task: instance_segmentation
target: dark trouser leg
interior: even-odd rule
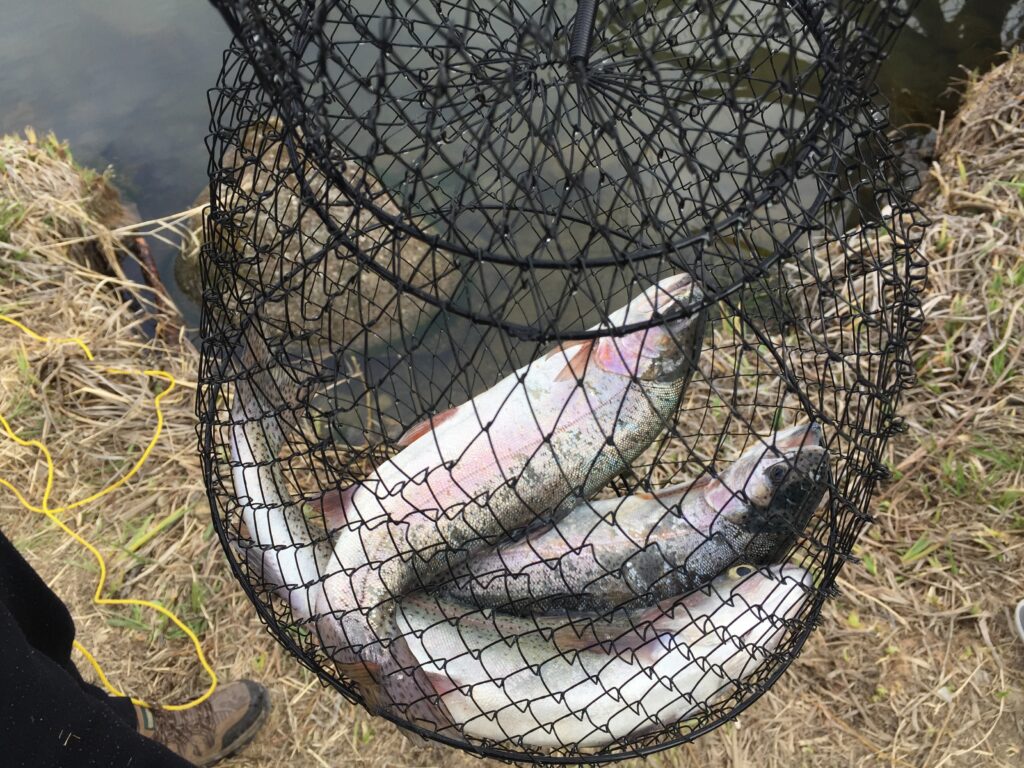
[[[72,662],[66,668],[71,676],[78,684],[85,694],[108,706],[127,724],[134,729],[137,725],[137,718],[134,706],[129,697],[112,696],[105,690],[84,680]]]
[[[72,768],[183,768],[190,765],[160,745],[137,734],[129,701],[112,699],[96,687],[84,683],[69,659],[75,630],[68,611],[1,533],[0,538],[0,744],[2,765],[65,766]]]

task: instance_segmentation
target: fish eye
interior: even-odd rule
[[[732,567],[728,573],[730,578],[737,579],[741,579],[746,577],[753,573],[755,569],[752,565],[746,564],[745,564]]]
[[[783,463],[773,465],[769,470],[768,474],[770,481],[777,483],[781,483],[785,478],[788,472],[788,467]]]

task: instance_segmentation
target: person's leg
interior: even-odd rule
[[[86,693],[72,674],[28,642],[11,612],[0,604],[0,705],[0,742],[3,746],[3,763],[14,766],[57,766],[120,768],[184,768],[190,764],[160,744],[140,734],[134,726],[128,723],[105,701]]]
[[[109,696],[103,689],[85,682],[71,658],[75,629],[73,621],[65,605],[52,591],[0,530],[0,605],[4,605],[12,615],[27,642],[67,671],[85,693],[100,702],[110,706],[125,723],[135,728],[136,721],[135,708],[129,699]]]
[[[25,753],[25,765],[187,765],[178,756],[183,756],[197,765],[208,765],[242,747],[252,739],[269,713],[269,699],[263,686],[245,680],[220,686],[205,703],[185,711],[150,710],[135,706],[128,698],[111,696],[82,678],[70,657],[76,630],[68,610],[0,531],[0,677],[0,744],[30,750],[33,743],[68,740],[54,755],[55,764]]]
[[[129,697],[117,696],[112,695],[102,688],[88,682],[83,678],[75,665],[70,661],[66,668],[70,676],[74,679],[85,694],[111,708],[119,718],[131,727],[137,727],[136,708]]]
[[[112,696],[102,689],[83,680],[77,670],[72,665],[71,676],[76,679],[83,692],[107,706],[126,724],[144,736],[160,743],[199,766],[209,765],[236,751],[249,742],[262,725],[269,712],[269,701],[265,687],[249,681],[241,681],[220,685],[206,702],[187,710],[175,711],[147,708],[133,704],[130,698]]]
[[[27,643],[62,667],[77,675],[70,659],[75,633],[74,623],[65,605],[49,588],[0,530],[0,605],[5,606],[17,624]]]

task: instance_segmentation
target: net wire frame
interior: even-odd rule
[[[875,69],[911,9],[896,2],[693,2],[215,2],[235,34],[211,98],[211,204],[205,227],[199,439],[214,522],[235,574],[273,635],[328,686],[412,732],[486,757],[554,764],[595,763],[642,755],[692,740],[738,714],[776,681],[801,648],[869,516],[888,438],[903,428],[896,407],[914,372],[908,346],[921,329],[922,216],[909,199],[914,175],[900,160],[872,82]]]

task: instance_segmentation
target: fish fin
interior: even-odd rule
[[[568,358],[570,350],[585,344],[589,343],[588,340],[574,340],[562,343],[556,346],[542,358],[545,362],[550,359],[555,355],[559,355],[564,358]]]
[[[567,624],[556,629],[552,632],[551,640],[555,646],[560,650],[586,650],[591,649],[595,646],[596,639],[593,633],[585,630],[579,631],[571,624]]]
[[[250,570],[252,574],[250,578],[254,577],[266,585],[266,579],[264,572],[262,553],[251,539],[243,539],[233,535],[229,539],[229,546],[239,560],[244,561],[246,565]]]
[[[458,689],[449,676],[445,673],[421,668],[424,676],[439,697]]]
[[[411,427],[398,439],[396,444],[400,447],[406,447],[416,440],[431,431],[438,428],[442,424],[454,416],[460,406],[456,406],[441,413],[427,418],[423,420]]]
[[[443,696],[450,691],[458,690],[465,695],[469,694],[468,690],[459,687],[446,672],[434,671],[421,665],[411,651],[404,637],[398,637],[392,648],[392,659],[396,664],[395,674],[391,674],[385,682],[385,693],[395,707],[393,712],[429,732],[440,733],[449,730],[455,723],[443,700]]]
[[[365,705],[370,712],[376,714],[381,712],[386,701],[382,696],[379,681],[382,669],[378,663],[365,662],[338,663],[339,672],[356,683]]]
[[[346,493],[338,489],[331,489],[323,494],[315,504],[319,509],[329,528],[338,528],[344,526],[347,521],[347,517],[344,504]]]
[[[578,344],[578,349],[568,357],[566,366],[556,375],[554,380],[558,382],[570,380],[578,380],[583,376],[594,348],[594,340],[587,340]],[[568,347],[562,347],[563,353]]]
[[[735,500],[742,501],[743,497],[742,494],[732,490],[719,480],[716,479],[704,487],[704,498],[712,510],[720,513],[724,512],[729,504]]]
[[[714,480],[709,473],[704,473],[699,477],[692,481],[675,484],[654,489],[650,491],[638,491],[635,495],[642,499],[650,501],[657,500],[673,496],[678,496],[681,492],[686,493],[706,488]]]
[[[776,451],[785,451],[797,449],[803,446],[817,446],[821,445],[822,430],[818,424],[805,422],[775,433],[773,444]]]
[[[599,651],[605,653],[610,653],[614,651],[619,640],[623,640],[630,631],[611,627],[604,627],[601,623],[582,618],[576,622],[571,621],[551,631],[550,639],[559,650],[568,652],[591,651]]]
[[[717,481],[710,475],[712,474],[706,472],[691,483],[690,488],[693,489],[703,488],[711,483]]]

